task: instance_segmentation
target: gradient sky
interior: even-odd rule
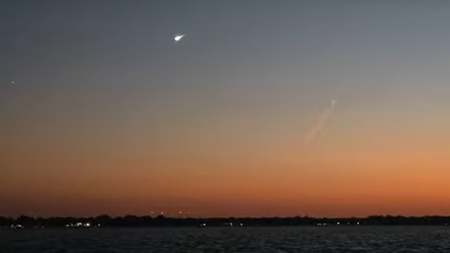
[[[450,1],[271,1],[11,1],[0,2],[0,215],[96,215],[106,213],[110,215],[190,212],[194,216],[286,216],[290,215],[337,216],[450,214],[450,195],[448,188],[450,159]],[[304,138],[325,114],[327,119],[313,140],[305,143]],[[187,33],[181,44],[172,43],[175,33]],[[337,103],[331,114],[327,113],[334,99]]]

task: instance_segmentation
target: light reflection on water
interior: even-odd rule
[[[112,252],[116,253],[135,252],[168,252],[172,253],[181,252],[206,252],[210,253],[221,252],[319,252],[450,252],[450,229],[446,227],[331,227],[297,227],[255,228],[242,228],[146,228],[136,229],[132,228],[116,229],[81,229],[5,230],[0,230],[0,252],[10,253],[33,252],[62,252],[72,253],[83,252]]]

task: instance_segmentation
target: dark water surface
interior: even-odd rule
[[[207,253],[224,252],[256,252],[260,253],[271,252],[388,252],[450,252],[450,227],[288,227],[266,228],[244,228],[147,228],[135,229],[131,228],[121,229],[82,229],[0,230],[0,252],[10,253],[33,252],[61,252],[73,253],[80,252],[112,252],[116,253],[167,252],[173,253],[182,252],[203,252]]]

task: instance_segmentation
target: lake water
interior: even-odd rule
[[[168,252],[173,253],[182,252],[189,253],[198,252],[217,253],[228,252],[232,253],[239,252],[277,253],[290,252],[387,252],[391,253],[402,252],[450,252],[450,227],[292,227],[258,228],[243,227],[239,228],[148,228],[136,229],[132,228],[116,229],[79,229],[7,230],[0,230],[0,253],[40,252],[77,253],[99,252],[130,253],[153,252]]]

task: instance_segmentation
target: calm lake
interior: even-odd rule
[[[194,252],[217,253],[228,252],[232,253],[239,252],[275,252],[279,253],[288,252],[385,252],[393,253],[398,252],[450,252],[450,227],[440,227],[291,227],[257,228],[246,227],[234,228],[138,228],[111,229],[107,228],[95,229],[62,229],[22,230],[0,230],[0,252],[11,253],[31,252],[35,253],[46,252],[72,253],[81,252],[85,253],[92,252],[136,253],[145,252],[168,252],[172,253],[183,252],[189,253]]]

